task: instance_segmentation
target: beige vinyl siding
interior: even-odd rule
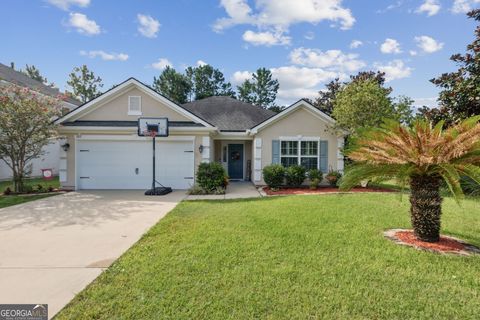
[[[326,123],[311,112],[302,107],[294,111],[287,116],[266,127],[257,133],[255,137],[262,139],[262,143],[261,162],[262,168],[272,163],[272,140],[280,140],[280,137],[294,137],[298,136],[311,137],[319,137],[323,140],[328,140],[328,168],[330,169],[337,170],[337,136],[333,134]],[[260,185],[265,184],[262,176],[261,182],[254,182]]]
[[[133,88],[99,106],[92,111],[86,114],[77,120],[91,120],[89,121],[99,120],[134,121],[141,117],[168,117],[170,121],[192,121],[183,115],[153,98],[151,96],[136,88]],[[141,96],[141,107],[142,115],[129,115],[128,109],[129,103],[129,96]]]

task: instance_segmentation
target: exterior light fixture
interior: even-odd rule
[[[205,146],[201,145],[199,147],[199,153],[203,153],[204,147]]]
[[[70,146],[70,144],[68,143],[63,143],[65,144],[61,145],[62,149],[66,152],[69,150]]]

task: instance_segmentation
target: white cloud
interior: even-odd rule
[[[172,67],[173,64],[167,59],[165,58],[159,58],[157,62],[152,63],[152,65],[151,65],[153,68],[161,71],[164,70],[167,66]]]
[[[88,7],[90,3],[90,0],[47,0],[47,2],[61,9],[66,11],[72,6],[84,7]]]
[[[397,0],[396,2],[387,6],[386,8],[377,10],[376,12],[379,14],[382,14],[392,10],[394,10],[401,7],[403,5],[404,1],[405,0]]]
[[[290,103],[301,98],[314,98],[317,94],[319,85],[326,82],[334,79],[337,77],[346,78],[346,75],[320,68],[312,68],[292,66],[283,66],[285,67],[273,68],[271,69],[273,78],[279,79],[280,87],[278,93],[279,102],[285,104]]]
[[[445,43],[441,43],[431,37],[427,36],[419,36],[414,38],[416,42],[418,47],[425,53],[433,53],[442,49]]]
[[[427,13],[428,16],[433,16],[437,14],[440,11],[441,7],[438,1],[436,0],[425,0],[423,4],[419,7],[417,9],[415,12],[418,13]]]
[[[457,14],[462,13],[466,13],[471,10],[472,10],[475,5],[476,4],[480,3],[480,0],[454,0],[453,6],[452,6],[451,10],[452,12]]]
[[[308,40],[313,40],[315,37],[315,33],[311,31],[310,31],[306,33],[305,32],[304,38]]]
[[[419,53],[415,50],[410,50],[409,53],[411,56],[417,56],[418,54]]]
[[[357,54],[346,54],[339,50],[329,50],[324,52],[317,49],[302,48],[301,47],[293,50],[290,54],[290,61],[294,64],[310,67],[332,69],[342,71],[354,72],[362,68],[367,64],[359,59]]]
[[[385,54],[396,54],[401,53],[400,45],[398,41],[394,39],[388,38],[387,38],[380,48],[381,52]]]
[[[108,53],[102,50],[85,51],[83,50],[79,52],[81,55],[86,56],[90,58],[94,58],[99,57],[103,60],[108,61],[125,61],[129,58],[128,54],[122,53]]]
[[[202,60],[198,60],[196,63],[197,66],[203,66],[208,65],[208,63]]]
[[[139,14],[137,14],[137,20],[139,24],[137,31],[138,30],[144,37],[151,38],[156,38],[160,27],[160,25],[159,21],[149,15]]]
[[[353,40],[350,44],[350,48],[353,49],[359,48],[359,47],[363,45],[363,42],[359,40]]]
[[[410,76],[413,69],[405,65],[403,61],[398,59],[390,62],[386,64],[381,64],[377,63],[374,65],[376,69],[385,73],[385,78],[387,82],[398,79],[406,78]]]
[[[243,36],[249,38],[256,43],[266,43],[270,45],[276,44],[289,43],[291,39],[283,34],[289,31],[288,30],[291,25],[299,23],[307,23],[316,24],[323,21],[330,21],[340,26],[341,29],[350,29],[356,21],[350,10],[342,6],[342,0],[255,0],[255,5],[253,10],[246,0],[221,0],[220,5],[225,9],[227,16],[216,21],[213,27],[214,31],[219,32],[236,25],[251,25],[258,28],[258,32],[248,31]]]
[[[279,32],[275,32],[275,33],[267,31],[265,32],[256,32],[249,30],[247,30],[242,37],[244,41],[249,43],[255,46],[266,45],[264,46],[282,45],[286,45],[290,44],[291,37],[286,36],[282,34],[284,33]]]
[[[70,16],[68,24],[70,26],[76,28],[77,32],[88,35],[95,35],[100,33],[101,29],[99,25],[93,20],[87,19],[89,18],[85,15],[80,13],[70,13]]]
[[[231,80],[232,84],[236,85],[240,85],[241,84],[246,80],[251,78],[252,77],[252,73],[248,71],[236,71],[231,78]]]

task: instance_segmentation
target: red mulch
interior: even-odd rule
[[[453,239],[442,236],[440,237],[440,241],[436,243],[432,243],[426,242],[419,240],[414,236],[413,231],[397,231],[394,236],[404,243],[425,249],[428,249],[441,252],[461,251],[466,249],[466,245],[457,241]]]
[[[280,188],[279,190],[273,191],[268,187],[263,188],[263,189],[267,195],[292,195],[311,194],[334,193],[342,192],[338,188],[332,187],[320,187],[315,190],[310,189],[306,187],[302,188]],[[359,187],[357,188],[352,188],[349,192],[359,193],[364,192],[395,192],[395,190],[376,188],[363,188]]]

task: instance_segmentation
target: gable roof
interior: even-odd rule
[[[47,96],[56,97],[61,93],[58,88],[55,88],[48,86],[41,82],[31,78],[23,73],[15,70],[12,68],[0,63],[0,80],[17,85],[22,87],[26,87]],[[80,106],[81,102],[69,96],[67,96],[64,101],[75,106]]]
[[[258,124],[275,115],[275,112],[226,96],[213,96],[181,105],[186,109],[193,113],[198,115],[214,125],[221,131],[245,131]]]
[[[328,115],[317,108],[311,104],[311,103],[304,99],[300,99],[300,100],[289,106],[279,113],[252,127],[250,132],[255,133],[285,117],[302,107],[306,108],[309,111],[315,116],[327,123],[331,125],[335,125],[336,121]]]
[[[77,120],[77,118],[86,113],[96,105],[110,98],[122,93],[126,89],[130,88],[134,86],[150,96],[154,99],[161,102],[172,109],[192,120],[201,124],[206,127],[214,127],[212,124],[169,99],[138,80],[132,77],[117,85],[103,93],[99,96],[82,105],[59,118],[54,123],[59,124],[66,122],[68,120],[73,121]]]

